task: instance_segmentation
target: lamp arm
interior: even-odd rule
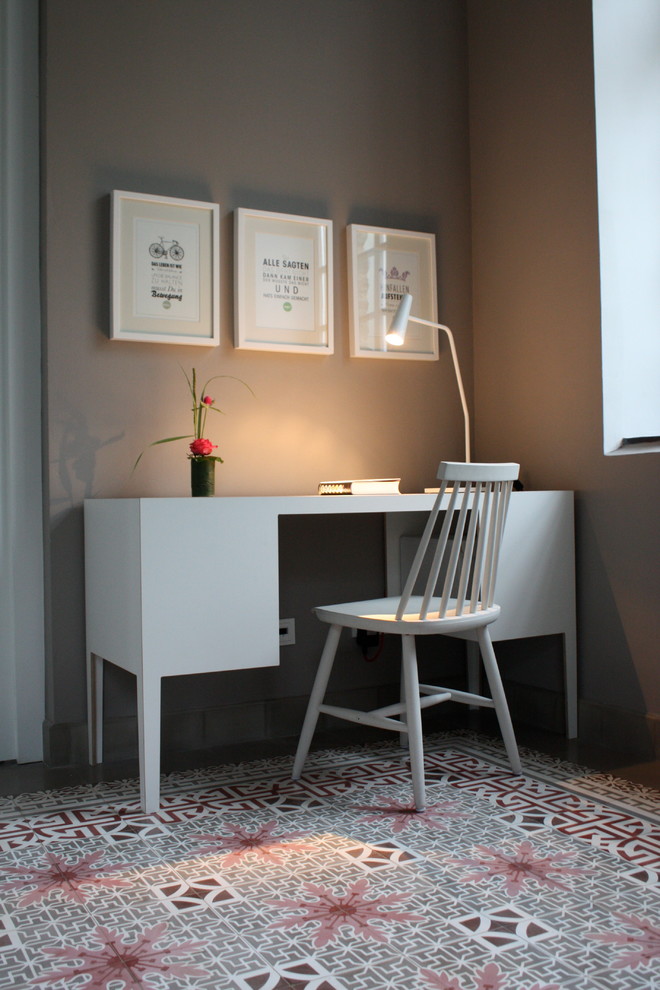
[[[470,463],[471,459],[470,436],[470,424],[469,413],[462,380],[453,334],[449,327],[413,316],[409,316],[409,321],[434,328],[443,330],[446,334],[448,338],[464,417],[465,431],[465,442],[466,462]]]

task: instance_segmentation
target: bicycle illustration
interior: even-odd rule
[[[159,259],[168,255],[175,261],[181,261],[184,256],[184,250],[177,240],[167,241],[161,236],[158,243],[154,242],[149,247],[149,252],[152,257]]]

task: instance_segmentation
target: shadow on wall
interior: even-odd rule
[[[647,710],[645,700],[618,601],[613,586],[607,562],[602,553],[598,531],[592,520],[590,508],[585,498],[576,498],[576,524],[579,550],[576,566],[578,632],[579,688],[580,697],[587,701],[643,713]]]
[[[82,503],[85,498],[94,497],[98,451],[123,439],[124,433],[104,438],[94,436],[90,433],[87,416],[76,407],[67,404],[62,406],[59,415],[59,443],[52,448],[58,453],[49,466],[50,501],[51,511],[48,570],[53,579],[49,583],[48,612],[46,632],[47,654],[47,707],[49,719],[57,712],[58,723],[79,722],[85,711],[84,541],[83,512]],[[44,735],[46,763],[69,763],[67,742],[65,757],[57,754],[58,726],[51,727]]]
[[[50,542],[50,570],[57,578],[50,583],[49,618],[47,631],[48,649],[47,680],[50,684],[49,717],[56,711],[58,722],[79,721],[85,717],[86,705],[85,659],[84,586],[83,545],[84,541],[82,505],[61,512],[58,519],[51,525]],[[52,741],[45,735],[45,757],[47,764],[55,760],[51,750]]]
[[[52,473],[51,485],[58,483],[59,492],[51,491],[51,503],[54,508],[71,507],[80,503],[83,499],[93,497],[98,451],[125,438],[125,432],[104,439],[90,435],[85,414],[79,409],[69,406],[61,422],[61,435],[56,463],[57,471]]]

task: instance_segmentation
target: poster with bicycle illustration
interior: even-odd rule
[[[213,346],[219,345],[219,208],[217,204],[114,190],[112,194],[112,305],[110,339]]]

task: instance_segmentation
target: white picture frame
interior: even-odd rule
[[[110,340],[205,346],[219,346],[219,204],[115,190],[111,197],[111,301]]]
[[[333,300],[333,257],[332,224],[331,220],[239,208],[236,212],[235,247],[235,348],[275,352],[328,355],[334,353]]]
[[[352,224],[347,229],[349,273],[349,314],[351,349],[351,357],[420,360],[439,360],[438,333],[436,329],[409,322],[404,344],[399,347],[387,344],[385,337],[402,295],[407,292],[413,296],[411,315],[437,323],[436,259],[434,234]]]

